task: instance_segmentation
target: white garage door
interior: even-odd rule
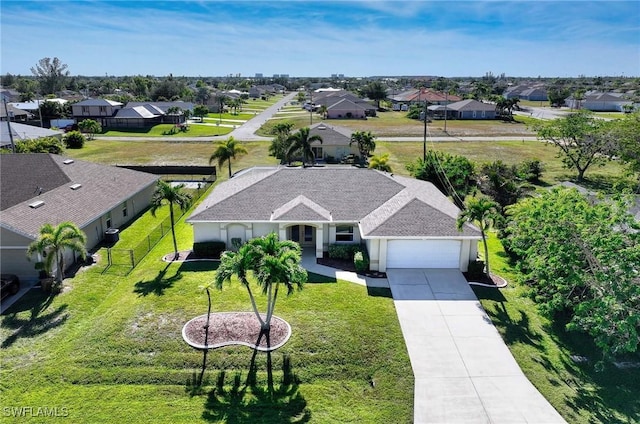
[[[387,268],[459,268],[459,261],[461,245],[461,241],[451,240],[389,240],[387,246]]]

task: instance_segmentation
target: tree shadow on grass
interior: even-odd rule
[[[299,380],[293,371],[289,356],[283,354],[282,367],[282,375],[276,385],[273,374],[271,352],[266,352],[266,369],[267,377],[266,382],[258,380],[258,368],[256,362],[258,350],[254,349],[246,379],[242,383],[242,372],[235,373],[230,384],[226,384],[226,371],[220,371],[217,376],[215,387],[209,391],[202,416],[206,420],[212,422],[222,421],[231,424],[259,423],[263,422],[276,423],[308,423],[311,418],[311,413],[307,408],[307,402],[299,391]],[[259,345],[263,336],[267,336],[267,343],[269,347],[268,333],[262,333],[255,345]]]
[[[64,304],[48,312],[44,313],[49,307],[56,295],[43,293],[42,291],[32,290],[6,312],[2,324],[3,328],[13,330],[12,334],[5,338],[0,346],[3,348],[7,348],[14,344],[19,338],[30,338],[45,333],[51,329],[60,326],[65,323],[69,316],[66,312],[68,305]],[[29,310],[30,314],[28,318],[20,318],[19,313]]]
[[[500,291],[493,288],[486,288],[476,286],[472,287],[478,299],[491,300],[495,303],[491,305],[485,305],[484,309],[496,327],[507,344],[520,343],[526,344],[532,346],[541,351],[546,350],[541,343],[542,339],[542,335],[532,330],[529,316],[525,311],[521,310],[509,312],[506,306],[508,303]]]
[[[140,296],[146,296],[150,294],[155,294],[156,296],[160,296],[164,295],[165,291],[173,286],[176,281],[180,280],[182,276],[180,271],[176,272],[173,276],[169,277],[166,276],[170,263],[165,268],[158,272],[158,274],[153,280],[139,281],[135,284],[134,293],[136,293]]]
[[[597,365],[601,357],[600,351],[588,335],[577,331],[567,331],[565,327],[568,317],[556,317],[554,323],[547,327],[547,331],[564,352],[568,352],[572,356],[564,355],[561,359],[564,369],[557,373],[559,381],[554,383],[567,385],[574,390],[574,395],[566,397],[564,401],[570,411],[575,411],[577,422],[580,411],[586,411],[592,417],[594,422],[619,423],[625,423],[636,422],[640,416],[640,399],[637,395],[640,391],[640,367],[618,369],[611,361],[602,363],[603,369],[598,369]],[[618,361],[640,362],[640,354],[636,353],[623,358],[617,358]],[[571,357],[582,359],[577,362]]]

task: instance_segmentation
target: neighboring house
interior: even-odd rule
[[[376,107],[368,101],[361,98],[349,91],[336,89],[320,89],[323,91],[317,91],[312,95],[311,100],[314,106],[314,110],[320,106],[326,106],[328,109],[345,100],[351,103],[345,103],[337,109],[335,109],[331,117],[328,113],[327,118],[361,118],[361,111],[364,110],[365,117],[370,116],[376,116]],[[351,116],[346,116],[345,113],[351,113]],[[354,104],[357,106],[350,106]]]
[[[57,103],[61,106],[64,106],[69,101],[61,98],[53,98],[51,99],[38,100],[27,102],[11,102],[9,105],[13,106],[21,110],[33,113],[37,113],[41,104],[45,102],[53,102]]]
[[[87,234],[87,249],[95,247],[102,240],[107,229],[122,226],[148,207],[158,177],[147,173],[71,159],[59,155],[43,154],[0,154],[0,185],[2,195],[0,199],[0,265],[3,273],[13,273],[26,280],[38,278],[34,265],[40,258],[26,259],[26,247],[38,237],[40,228],[46,223],[57,225],[65,221],[72,221]],[[69,254],[66,264],[71,264],[74,258]]]
[[[194,103],[190,102],[178,101],[154,102],[132,102],[127,103],[125,107],[131,107],[144,106],[151,105],[159,109],[165,114],[168,114],[168,110],[173,107],[177,107],[183,110],[188,110],[192,112],[194,107]]]
[[[610,111],[623,112],[625,105],[633,105],[633,102],[624,98],[622,93],[604,92],[589,92],[584,95],[584,98],[577,99],[573,97],[565,98],[565,104],[572,109],[584,109],[592,111]]]
[[[321,137],[323,141],[322,143],[315,141],[311,144],[316,160],[327,160],[332,158],[338,161],[349,155],[359,155],[358,147],[356,143],[350,145],[352,132],[349,128],[334,126],[322,122],[310,126],[310,136],[317,135]]]
[[[7,88],[0,87],[0,103],[5,102],[3,101],[10,102],[15,102],[19,100],[21,95],[21,93],[15,89]]]
[[[250,98],[259,98],[265,95],[273,95],[283,91],[284,87],[278,84],[271,84],[269,85],[262,85],[254,86],[250,87],[248,93]]]
[[[334,103],[327,106],[326,119],[366,119],[367,115],[367,108],[346,98],[343,98]]]
[[[20,109],[16,107],[11,104],[7,104],[5,109],[5,105],[2,101],[0,104],[0,121],[7,121],[7,115],[9,116],[9,120],[13,122],[25,122],[33,116],[32,114],[24,110]]]
[[[384,271],[390,268],[453,268],[466,271],[469,262],[476,259],[480,231],[467,223],[460,232],[455,225],[460,210],[431,183],[369,169],[340,166],[302,168],[252,168],[238,174],[228,181],[221,184],[201,203],[187,220],[193,226],[194,242],[223,241],[230,248],[236,243],[275,232],[280,238],[299,242],[303,248],[311,248],[320,259],[333,243],[366,244],[372,270]]]
[[[447,105],[447,116],[455,119],[496,119],[496,114],[495,105],[484,103],[471,99],[464,100]]]
[[[534,85],[517,85],[507,89],[503,94],[506,99],[519,98],[520,100],[537,101],[548,101],[547,91],[544,86]]]
[[[72,105],[72,116],[78,123],[86,119],[92,119],[97,121],[104,127],[108,127],[106,119],[115,116],[118,111],[124,107],[122,103],[110,100],[102,99],[87,99]]]
[[[446,105],[463,100],[459,96],[429,89],[411,89],[397,93],[393,93],[388,98],[393,104],[392,109],[397,111],[400,110],[408,110],[408,106],[415,104],[424,104],[425,100],[429,105]],[[401,107],[406,104],[405,108]]]
[[[15,143],[21,140],[26,140],[47,137],[54,137],[61,140],[63,135],[62,131],[53,130],[19,123],[13,122],[8,126],[6,121],[1,123],[0,124],[0,148],[10,148],[11,142],[11,138],[9,134],[9,126],[11,129],[11,134]]]

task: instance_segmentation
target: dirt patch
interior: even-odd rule
[[[201,256],[196,255],[192,250],[188,250],[184,251],[179,251],[177,255],[173,252],[164,255],[162,259],[165,262],[180,262],[200,260],[209,260],[213,261],[215,260],[219,260],[218,258],[214,258]]]
[[[223,313],[211,313],[210,318],[207,345],[211,348],[220,347],[235,344],[241,344],[266,350],[274,349],[284,344],[290,335],[290,326],[279,317],[273,316],[270,325],[269,340],[264,336],[259,340],[261,329],[260,323],[253,312],[225,312]],[[206,322],[206,314],[188,321],[183,330],[183,336],[192,344],[205,346]]]
[[[468,282],[485,284],[490,286],[494,286],[497,288],[505,287],[507,285],[507,281],[503,278],[497,275],[493,274],[488,275],[485,273],[479,276],[477,275],[470,276],[469,273],[463,272],[463,274]]]

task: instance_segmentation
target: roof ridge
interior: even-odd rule
[[[270,220],[272,221],[276,220],[283,215],[293,209],[297,206],[302,205],[306,206],[324,218],[330,221],[332,220],[331,212],[307,197],[303,195],[299,195],[283,204],[272,212]]]

